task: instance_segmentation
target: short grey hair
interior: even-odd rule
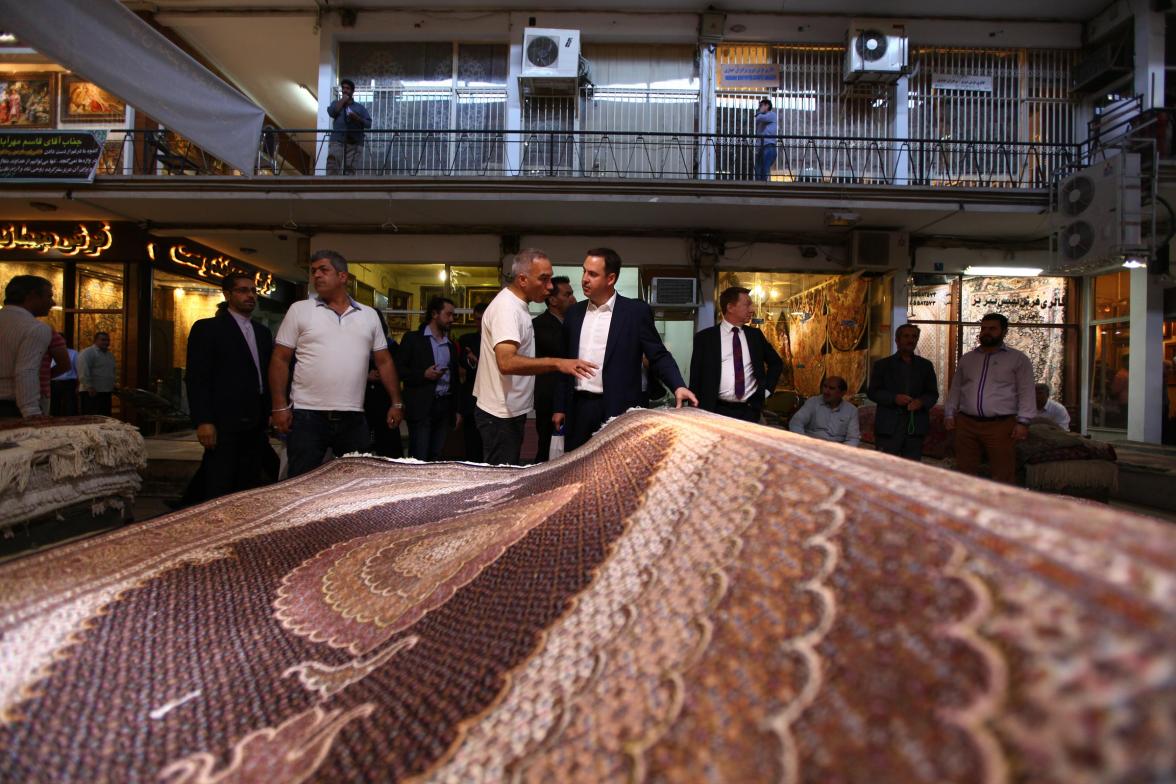
[[[538,259],[546,259],[550,260],[545,251],[534,248],[527,248],[518,252],[515,256],[511,266],[511,274],[510,279],[514,280],[520,275],[528,273],[534,261]]]
[[[344,257],[339,253],[335,251],[326,249],[321,249],[313,252],[310,258],[310,264],[322,259],[328,260],[336,271],[345,273],[348,272],[348,263]]]

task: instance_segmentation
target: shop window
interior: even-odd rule
[[[0,291],[3,291],[12,278],[21,275],[35,275],[49,280],[53,286],[54,296],[57,304],[46,318],[41,319],[47,323],[57,332],[64,334],[65,330],[64,318],[65,299],[64,282],[65,265],[58,263],[34,262],[2,262],[0,266]]]
[[[125,378],[126,366],[125,268],[123,264],[86,263],[77,263],[75,271],[77,298],[75,329],[77,343],[75,347],[80,351],[92,345],[96,334],[101,331],[108,333],[111,340],[110,351],[115,357],[118,378]]]
[[[1089,423],[1091,428],[1122,430],[1127,429],[1128,399],[1130,316],[1130,271],[1121,270],[1096,277],[1092,283],[1090,342],[1091,349]]]
[[[187,341],[193,325],[197,320],[214,316],[223,297],[220,285],[159,271],[153,273],[150,355],[150,375],[153,391],[166,398],[183,411],[188,411],[184,379],[187,357]]]
[[[1129,318],[1130,312],[1130,271],[1123,270],[1096,277],[1093,284],[1093,311],[1091,317],[1092,321],[1100,321],[1120,318],[1125,319]]]

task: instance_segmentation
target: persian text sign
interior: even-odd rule
[[[38,131],[1,131],[0,136],[0,180],[11,182],[92,182],[102,153],[106,132]]]
[[[954,91],[985,92],[989,93],[993,92],[993,78],[990,76],[970,75],[938,74],[933,76],[932,85],[933,89],[937,90]]]
[[[747,89],[774,89],[779,87],[780,81],[780,66],[775,64],[720,63],[718,74],[719,88],[724,89],[740,88]]]

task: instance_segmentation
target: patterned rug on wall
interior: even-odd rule
[[[0,565],[0,781],[170,782],[528,781],[1055,782],[1163,781],[1176,776],[1176,528],[1108,509],[1056,499],[695,411],[643,411],[614,420],[581,451],[529,470],[345,458],[285,484],[246,493]]]

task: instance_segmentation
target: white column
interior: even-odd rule
[[[504,161],[507,176],[520,174],[522,158],[522,98],[519,83],[523,53],[522,48],[522,38],[526,23],[525,17],[518,14],[511,14],[509,28],[511,36],[508,59],[506,121],[507,136],[505,142]]]
[[[1144,110],[1163,106],[1165,84],[1165,14],[1152,11],[1154,0],[1132,0],[1134,19],[1135,60],[1134,65],[1134,92],[1142,97],[1142,106]]]
[[[908,274],[903,270],[894,271],[891,283],[891,330],[892,346],[897,328],[907,322],[908,318],[909,284]]]
[[[1146,268],[1130,270],[1130,320],[1128,410],[1128,440],[1157,444],[1161,442],[1162,419],[1163,371],[1163,290],[1157,282],[1150,280]]]
[[[1094,276],[1088,276],[1081,279],[1081,302],[1083,303],[1078,336],[1080,348],[1080,375],[1079,402],[1080,433],[1089,434],[1091,397],[1091,374],[1093,345],[1091,325],[1093,310]]]
[[[315,127],[320,131],[331,128],[331,119],[327,113],[327,109],[332,101],[337,75],[336,51],[337,47],[334,25],[337,17],[333,14],[324,14],[321,19],[321,28],[319,34],[319,63],[317,88],[318,108]],[[327,135],[319,133],[314,140],[315,174],[325,176],[328,150],[327,145]]]
[[[698,128],[700,134],[714,134],[717,128],[716,75],[716,45],[704,43],[700,45],[699,59],[700,93]],[[711,138],[701,138],[699,142],[701,146],[699,158],[699,179],[706,180],[714,179],[716,162],[715,157],[715,140]]]
[[[704,255],[700,261],[698,268],[698,273],[700,281],[700,304],[696,316],[696,331],[715,325],[716,282],[718,273],[717,266],[719,258],[713,255]]]
[[[892,118],[889,135],[893,138],[901,141],[894,144],[899,144],[910,138],[909,119],[908,77],[904,75],[899,78],[894,87],[892,94]],[[891,151],[891,164],[894,168],[894,185],[910,185],[910,176],[909,149],[903,145]]]

